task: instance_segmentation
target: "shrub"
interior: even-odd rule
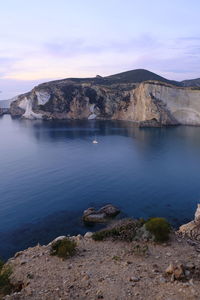
[[[156,243],[157,242],[163,242],[168,240],[169,238],[169,234],[171,229],[170,225],[167,221],[166,219],[162,218],[150,218],[145,224],[146,229],[151,233],[154,235]]]
[[[70,238],[65,238],[61,240],[59,240],[57,241],[52,244],[51,249],[51,255],[55,255],[57,256],[65,259],[69,257],[74,255],[76,251],[76,247],[77,245],[75,241],[68,239]]]
[[[13,289],[13,287],[11,283],[10,284],[10,279],[9,279],[12,272],[11,268],[9,266],[5,266],[3,262],[0,259],[0,298],[1,300],[1,296],[9,294]]]
[[[137,244],[133,245],[133,253],[139,256],[144,256],[148,254],[148,245],[144,245]]]
[[[115,261],[121,261],[121,258],[120,257],[115,255],[116,256],[114,256],[111,258]]]
[[[114,228],[112,229],[107,229],[98,231],[94,233],[93,232],[92,238],[96,241],[101,241],[109,237],[114,237],[112,238],[119,236],[119,230],[118,230]]]
[[[100,241],[105,240],[105,239],[110,237],[114,239],[115,240],[121,240],[125,241],[130,242],[134,240],[137,234],[137,230],[144,224],[144,220],[124,219],[121,220],[115,223],[109,227],[105,229],[93,233],[92,238],[96,241]]]

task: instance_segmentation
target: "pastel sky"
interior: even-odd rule
[[[34,85],[48,80],[71,77],[84,77],[100,75],[107,75],[138,68],[145,68],[171,79],[180,80],[200,77],[200,0],[194,0],[153,0],[149,1],[145,0],[72,0],[1,0],[0,13],[0,99],[6,99],[31,89]]]

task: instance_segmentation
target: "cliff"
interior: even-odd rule
[[[200,90],[196,87],[181,87],[180,83],[167,80],[151,72],[142,70],[137,70],[106,77],[97,76],[96,78],[77,79],[73,78],[49,82],[38,86],[28,93],[19,96],[12,102],[10,110],[12,116],[17,116],[32,119],[85,119],[114,120],[125,120],[132,121],[140,125],[152,126],[175,125],[179,124],[200,125]]]

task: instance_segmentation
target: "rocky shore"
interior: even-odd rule
[[[117,300],[130,299],[180,300],[199,299],[200,269],[200,242],[186,232],[183,232],[183,227],[180,227],[180,231],[171,233],[169,241],[164,243],[156,243],[152,241],[134,241],[130,242],[115,240],[108,238],[103,241],[95,241],[92,237],[92,233],[86,233],[84,237],[80,235],[69,237],[69,239],[75,242],[77,246],[75,255],[66,259],[51,255],[51,250],[52,246],[55,241],[47,245],[38,245],[32,248],[16,253],[15,257],[11,258],[7,263],[12,270],[10,279],[11,283],[19,289],[13,293],[2,298],[6,300],[55,300],[60,299],[64,300],[73,299],[104,299],[108,300],[113,299]],[[195,223],[199,222],[199,205],[195,217]],[[65,237],[58,237],[56,241],[65,239]]]

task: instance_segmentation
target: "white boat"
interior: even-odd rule
[[[96,134],[95,137],[92,143],[94,144],[98,144],[98,142],[96,138]]]

